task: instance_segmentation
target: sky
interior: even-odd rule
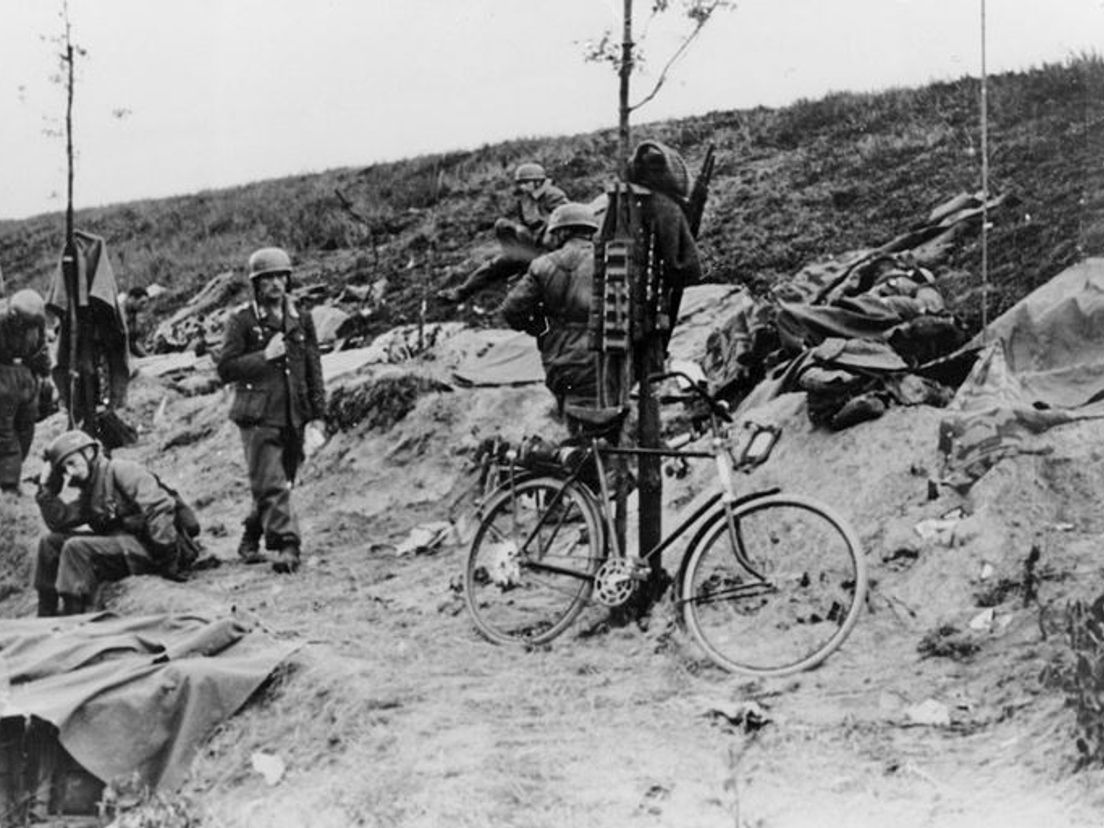
[[[620,40],[623,0],[68,0],[73,39],[87,54],[78,57],[72,134],[77,151],[73,202],[77,208],[196,192],[266,179],[476,147],[512,138],[572,134],[616,126],[618,82],[611,66],[584,60],[585,46],[608,30]],[[983,41],[990,75],[1102,52],[1104,0],[925,0],[739,0],[733,9],[719,11],[677,63],[656,98],[633,113],[633,124],[763,105],[775,107],[837,91],[867,92],[981,75]],[[0,0],[0,218],[19,218],[65,208],[66,163],[62,129],[66,94],[57,81],[62,0]],[[677,1],[649,22],[650,0],[636,0],[634,31],[646,61],[633,80],[633,102],[652,89],[660,69],[690,29]]]

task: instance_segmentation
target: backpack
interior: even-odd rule
[[[181,581],[186,580],[188,571],[192,568],[202,549],[197,539],[202,529],[196,512],[175,489],[163,482],[157,474],[151,472],[161,487],[174,498],[175,504],[174,524],[177,531],[177,539],[175,553],[170,560],[164,561],[162,574],[169,579]]]

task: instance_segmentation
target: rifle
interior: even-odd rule
[[[691,192],[688,198],[686,211],[688,222],[692,235],[696,239],[698,235],[710,184],[715,166],[715,146],[710,144],[704,157],[700,171],[694,182]]]

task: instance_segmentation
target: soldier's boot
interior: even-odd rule
[[[250,518],[246,518],[243,522],[244,529],[237,550],[239,556],[244,563],[249,564],[263,563],[267,559],[260,547],[262,533]]]
[[[37,617],[55,617],[58,613],[58,609],[59,597],[57,593],[51,590],[38,590],[38,600]]]
[[[298,545],[291,544],[283,547],[276,555],[273,561],[272,566],[274,572],[284,574],[291,574],[296,572],[300,565],[300,549]]]

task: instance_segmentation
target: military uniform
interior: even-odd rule
[[[23,462],[30,449],[39,412],[39,393],[42,383],[48,381],[51,365],[46,338],[44,320],[29,320],[10,310],[8,299],[0,302],[0,489],[18,491]]]
[[[300,527],[291,506],[290,489],[302,460],[303,429],[307,422],[325,418],[325,396],[316,331],[309,313],[300,314],[288,299],[281,323],[269,318],[253,303],[235,312],[227,323],[217,365],[221,380],[236,383],[229,418],[239,426],[252,495],[252,507],[245,521],[245,541],[255,544],[262,539],[269,550],[298,549],[301,543]],[[284,333],[286,355],[272,361],[265,358],[264,349],[276,333]]]
[[[534,259],[525,274],[509,292],[499,310],[507,325],[536,335],[545,374],[546,385],[556,397],[562,411],[566,405],[594,405],[596,396],[596,373],[594,355],[589,348],[588,323],[592,297],[594,270],[594,244],[581,236],[568,239],[559,249]],[[573,432],[579,427],[569,416],[568,423]]]
[[[57,470],[40,489],[35,499],[50,532],[40,538],[33,578],[34,586],[47,605],[56,603],[58,594],[77,601],[77,611],[83,611],[101,582],[119,580],[127,576],[159,571],[175,554],[178,541],[176,523],[176,499],[151,472],[135,462],[98,455],[90,462],[89,478],[80,486],[78,498],[70,503],[60,499],[62,476]],[[90,531],[74,531],[86,523]]]

